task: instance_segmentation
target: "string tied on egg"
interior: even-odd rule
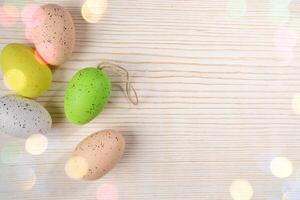
[[[133,105],[137,105],[139,102],[139,100],[137,92],[133,86],[131,81],[130,78],[129,72],[126,69],[119,65],[113,62],[109,61],[103,61],[96,67],[100,70],[109,70],[114,73],[121,77],[125,82],[125,87],[120,86],[127,98]]]

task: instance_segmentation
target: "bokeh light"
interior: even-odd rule
[[[16,164],[20,159],[22,154],[22,150],[20,146],[18,144],[14,143],[10,143],[5,145],[1,148],[1,155],[0,153],[2,163],[11,165],[12,164]]]
[[[270,10],[271,18],[272,22],[276,25],[282,25],[286,23],[289,19],[290,16],[289,5],[290,4],[292,0],[270,0]]]
[[[11,26],[16,24],[19,19],[19,12],[16,6],[15,6],[11,4],[5,4],[1,6],[0,7],[0,25],[7,26]]]
[[[278,56],[283,63],[284,64],[288,64],[293,60],[294,56],[294,47],[296,46],[297,40],[297,35],[295,31],[287,27],[280,27],[275,33],[274,37],[276,49],[278,54]]]
[[[81,11],[82,17],[89,23],[96,23],[102,18],[104,14],[107,9],[107,0],[87,0],[82,6]]]
[[[244,17],[247,11],[247,4],[246,0],[229,0],[227,7],[228,16],[231,18],[236,19],[238,19]]]
[[[25,74],[20,70],[18,69],[11,69],[4,73],[4,78],[3,76],[4,82],[8,88],[9,88],[16,91],[20,91],[24,88],[25,88],[27,81]]]
[[[232,182],[232,183],[230,187],[230,191],[231,197],[235,200],[250,200],[252,197],[254,192],[253,191],[252,185],[246,180],[244,179],[239,179]]]
[[[282,185],[282,187],[283,199],[290,200],[299,200],[300,194],[300,185],[295,181],[284,181]]]
[[[24,165],[24,163],[18,163],[17,165],[8,167],[0,166],[0,183],[1,181],[0,193],[5,193],[3,192],[10,194],[10,195],[15,192],[24,191],[32,189],[36,182],[37,177],[35,173],[35,172],[31,166]]]
[[[72,156],[67,162],[65,166],[65,171],[67,176],[73,179],[81,179],[87,174],[88,170],[88,164],[85,158],[77,156]]]
[[[22,23],[23,21],[24,25],[29,26],[32,24],[33,19],[33,15],[39,8],[40,10],[40,6],[39,6],[35,4],[29,4],[25,6],[22,10],[21,16],[22,20]]]
[[[118,200],[119,198],[118,191],[115,185],[111,184],[104,184],[100,186],[97,191],[97,200]]]
[[[36,182],[37,177],[34,171],[31,167],[27,166],[17,166],[16,169],[16,178],[17,184],[20,189],[21,190],[25,191],[30,190],[32,189]]]
[[[26,151],[30,154],[35,155],[39,155],[43,154],[46,150],[48,146],[48,141],[47,137],[41,134],[33,134],[26,140],[25,147]]]
[[[272,174],[276,177],[280,178],[284,178],[288,177],[292,174],[293,170],[293,166],[291,162],[291,161],[284,157],[276,157],[271,161],[270,165],[270,169]]]
[[[299,94],[295,94],[292,100],[292,107],[293,111],[297,114],[300,114],[300,92]]]

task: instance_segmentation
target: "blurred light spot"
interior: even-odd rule
[[[97,200],[116,200],[120,199],[118,197],[118,191],[115,185],[111,184],[105,184],[101,186],[100,186],[97,191]]]
[[[275,177],[281,178],[285,178],[291,175],[293,171],[293,167],[292,164],[287,158],[283,157],[277,157],[273,159],[270,164],[270,169],[272,173]]]
[[[294,47],[296,46],[297,40],[297,36],[296,32],[287,27],[281,27],[275,32],[275,36],[274,38],[278,56],[283,63],[284,64],[288,64],[293,60],[294,56]]]
[[[30,4],[26,5],[23,9],[21,14],[22,18],[22,21],[26,26],[31,25],[31,24],[33,20],[33,15],[39,8],[40,10],[40,6],[39,6],[35,4]]]
[[[288,6],[292,0],[270,0],[270,8],[271,18],[274,24],[279,25],[281,25],[285,23],[289,20],[290,14]]]
[[[26,85],[27,80],[26,77],[22,71],[17,69],[9,69],[4,75],[4,81],[7,87],[13,90],[17,91],[21,91]]]
[[[292,108],[295,113],[300,115],[300,94],[296,94],[296,96],[295,94],[292,100]]]
[[[87,22],[92,23],[96,23],[101,19],[105,12],[107,8],[107,0],[88,0],[82,5],[81,12],[82,16]]]
[[[1,162],[5,164],[15,164],[20,160],[21,156],[21,148],[18,144],[10,143],[12,144],[7,144],[2,147],[1,150]]]
[[[36,175],[34,171],[31,167],[25,166],[19,166],[17,167],[16,168],[16,182],[20,190],[26,191],[32,189],[36,182]]]
[[[297,35],[294,31],[287,27],[281,27],[276,31],[275,38],[275,43],[278,50],[285,50],[286,47],[294,47],[296,45],[297,41]]]
[[[78,156],[72,156],[67,162],[65,166],[65,171],[67,176],[73,179],[80,179],[84,177],[87,174],[88,170],[88,165],[87,161],[83,158]]]
[[[287,181],[283,182],[282,186],[283,198],[285,198],[287,200],[299,200],[300,194],[300,185],[295,181]]]
[[[48,146],[48,141],[47,137],[41,134],[32,134],[26,141],[25,148],[28,153],[34,155],[39,155],[43,154],[46,150]]]
[[[271,161],[277,154],[278,156],[278,151],[276,154],[273,150],[272,152],[266,152],[263,154],[257,155],[256,161],[257,159],[257,165],[260,170],[266,174],[271,175],[271,173],[269,167]]]
[[[238,179],[233,182],[230,187],[230,193],[233,199],[236,200],[250,200],[252,198],[253,194],[253,189],[251,184],[246,180],[242,179]]]
[[[229,17],[236,19],[238,19],[244,17],[247,11],[247,4],[246,0],[229,0],[228,7],[227,5],[227,10]]]
[[[13,5],[9,4],[4,4],[4,5],[0,7],[0,24],[4,26],[10,26],[15,25],[19,18],[19,12],[17,8]]]

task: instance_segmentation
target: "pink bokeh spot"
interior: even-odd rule
[[[97,200],[117,200],[119,199],[118,195],[118,191],[115,185],[111,184],[104,184],[100,186],[97,191]]]
[[[284,51],[287,47],[294,47],[296,45],[297,41],[297,36],[296,32],[287,27],[282,27],[276,31],[275,34],[275,43],[279,51],[280,50],[283,48]]]
[[[277,52],[277,54],[282,64],[287,65],[294,59],[294,47],[296,46],[297,42],[297,36],[296,32],[287,27],[280,27],[275,33],[274,41],[276,46]]]
[[[35,4],[30,4],[26,5],[23,9],[21,14],[22,18],[22,22],[27,26],[31,26],[32,20],[33,22],[33,17],[34,13],[40,9],[40,6],[39,6]]]
[[[18,10],[15,6],[6,4],[0,7],[0,24],[4,26],[11,26],[17,23],[17,22],[19,18],[19,14]]]

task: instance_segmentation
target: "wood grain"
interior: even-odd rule
[[[288,55],[293,54],[293,59],[287,64],[278,49],[277,43],[280,30],[288,30],[295,34],[298,41],[300,28],[294,22],[300,18],[299,2],[293,0],[289,6],[289,20],[283,23],[274,20],[271,3],[266,0],[247,0],[247,11],[240,10],[241,16],[237,17],[230,16],[230,8],[227,0],[109,0],[109,7],[102,20],[96,24],[89,24],[81,18],[80,9],[82,1],[69,0],[55,1],[48,1],[65,6],[74,16],[77,38],[76,51],[68,62],[54,71],[54,83],[46,94],[38,99],[50,112],[55,123],[52,132],[48,135],[49,147],[44,155],[26,158],[25,164],[34,166],[37,177],[36,183],[32,190],[24,192],[4,193],[6,199],[41,199],[88,200],[96,199],[97,188],[104,184],[113,184],[117,187],[120,200],[141,199],[191,199],[212,200],[231,199],[229,191],[230,184],[237,179],[246,179],[252,184],[254,192],[253,199],[281,199],[283,193],[282,185],[288,180],[295,180],[296,172],[288,179],[277,179],[268,170],[270,159],[276,156],[284,156],[291,160],[295,170],[300,167],[299,145],[300,116],[293,112],[291,103],[294,95],[300,92],[300,77],[299,66],[300,46],[296,43]],[[65,119],[63,109],[63,98],[66,85],[76,70],[88,66],[95,66],[103,59],[112,60],[124,66],[131,74],[141,102],[138,106],[130,105],[118,87],[114,87],[112,97],[104,112],[89,124],[81,127],[72,125]],[[124,158],[116,168],[100,180],[89,183],[71,181],[64,173],[64,165],[68,156],[78,142],[89,134],[105,128],[114,128],[119,130],[126,136],[127,146]],[[27,43],[24,34],[24,27],[20,21],[16,26],[0,27],[0,47],[13,42]],[[0,89],[1,95],[10,93],[1,80]],[[1,145],[16,139],[1,136]],[[21,7],[30,1],[20,0],[15,3]],[[113,77],[115,86],[121,82],[117,77]],[[25,142],[17,140],[21,145]],[[278,13],[279,19],[284,18]]]

